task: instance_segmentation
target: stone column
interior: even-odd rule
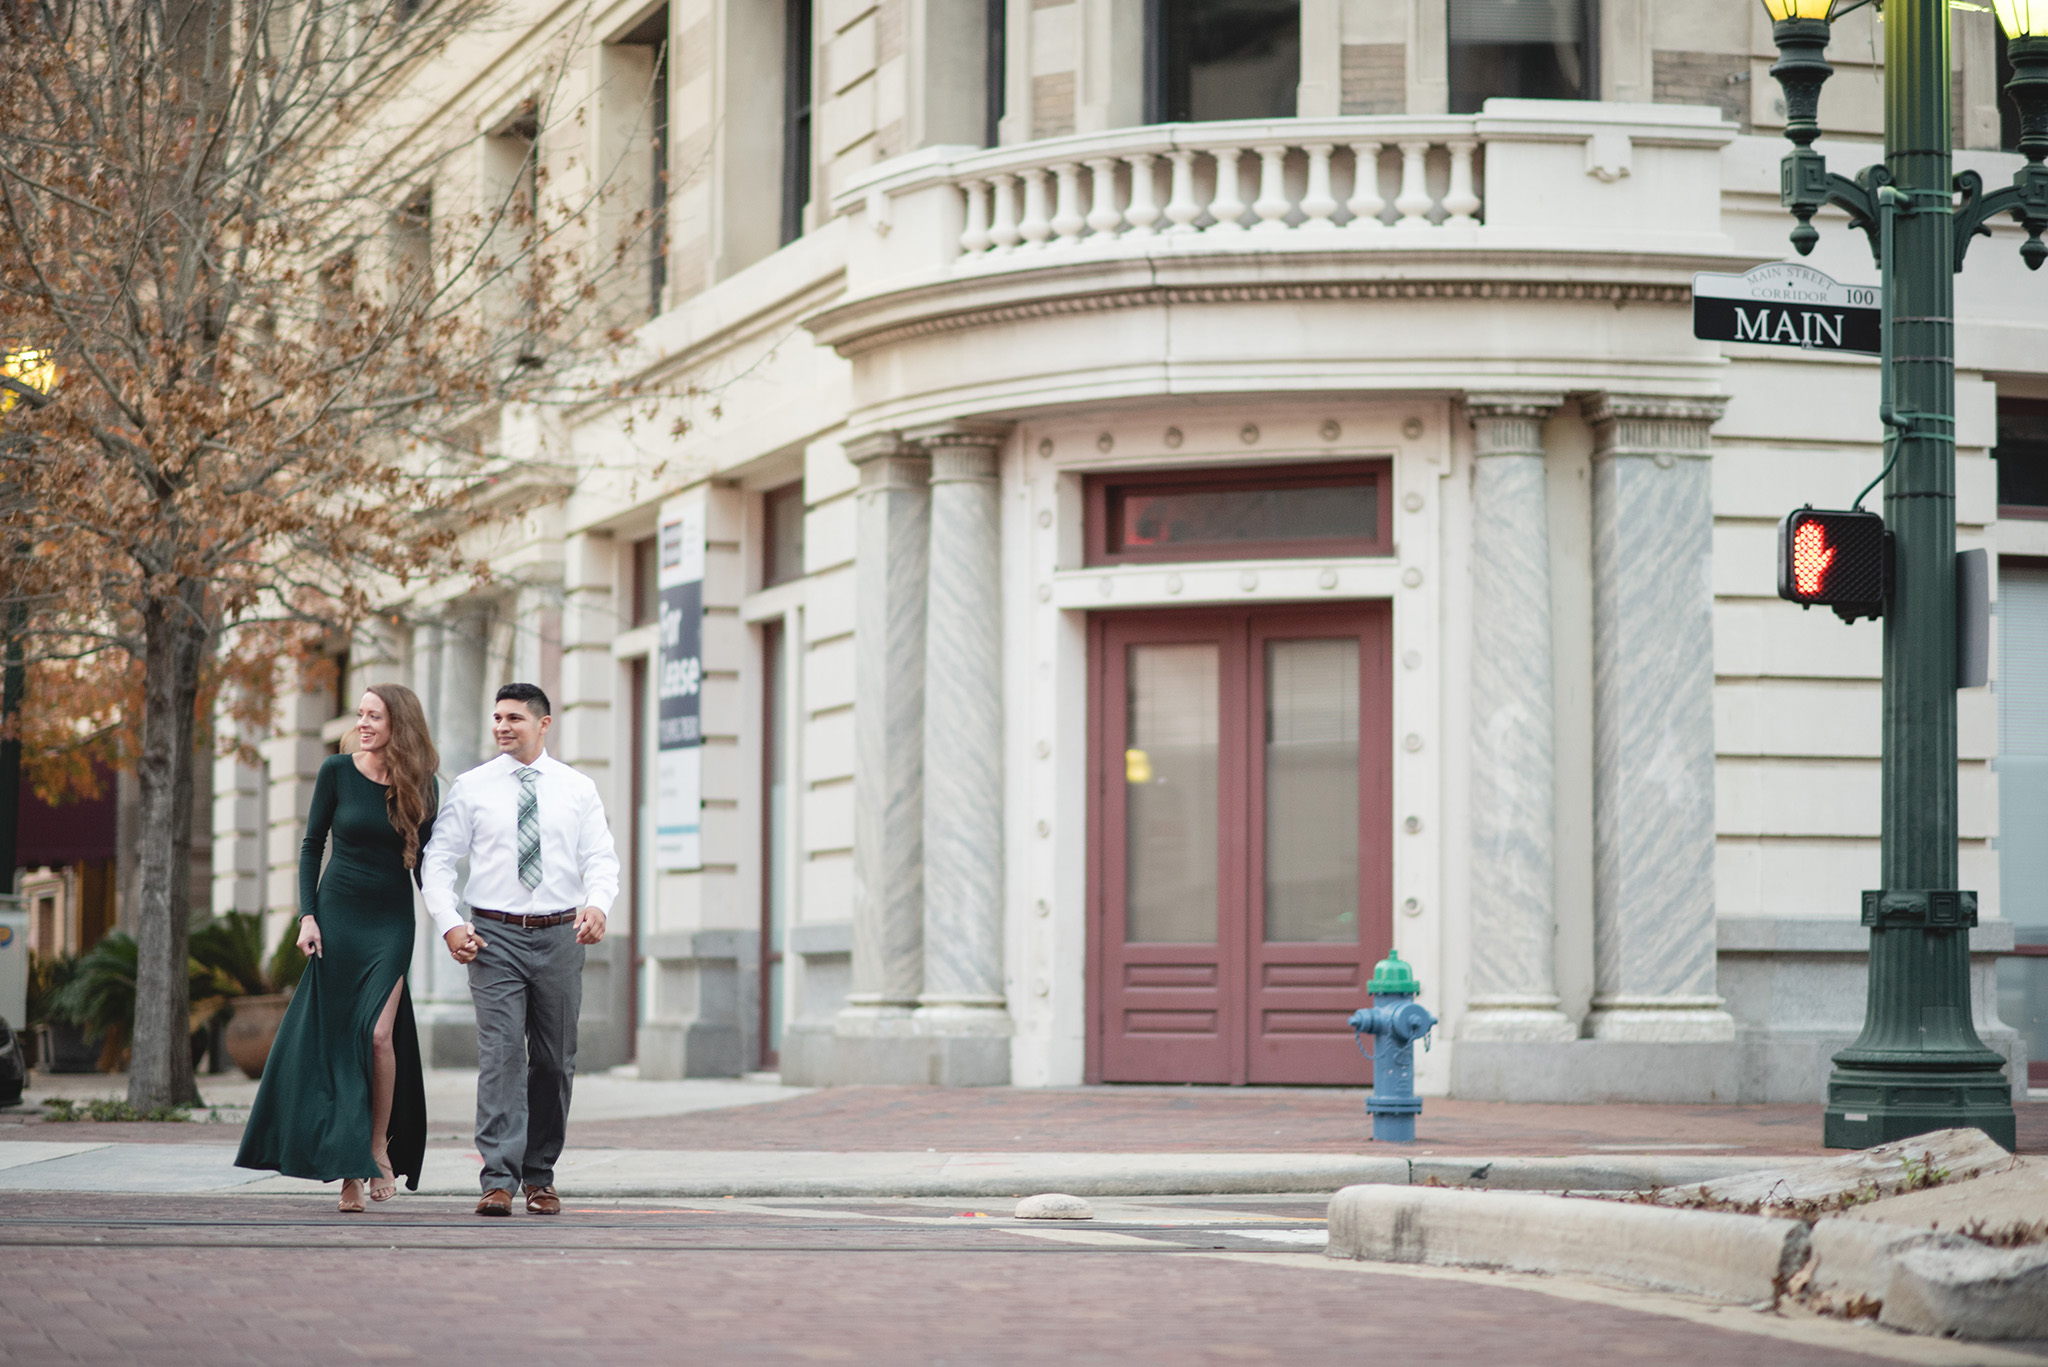
[[[439,622],[419,630],[432,645],[436,688],[427,706],[440,759],[440,784],[444,798],[455,777],[483,759],[484,727],[483,669],[489,609],[471,602],[452,605]],[[423,1063],[429,1067],[476,1067],[476,1029],[466,970],[453,962],[430,924],[426,923],[411,985]],[[467,878],[467,860],[458,865],[458,892]],[[423,663],[416,645],[416,669]]]
[[[1733,1023],[1716,992],[1714,733],[1713,729],[1711,428],[1724,403],[1718,399],[1599,393],[1585,405],[1597,438],[1593,464],[1595,783],[1595,987],[1590,1031],[1596,1039],[1659,1041],[1732,1041]]]
[[[930,500],[928,457],[891,431],[853,440],[845,450],[861,474],[856,500],[855,799],[852,989],[836,1022],[833,1071],[839,1082],[923,1082],[929,1079],[911,1063],[914,1010],[923,987],[924,890],[923,821],[925,661]]]
[[[1470,995],[1457,1035],[1464,1040],[1554,1041],[1577,1038],[1577,1026],[1560,1011],[1554,971],[1554,702],[1551,584],[1542,424],[1563,399],[1561,394],[1471,394],[1466,401],[1474,431],[1472,665],[1472,891]]]
[[[916,1025],[938,1054],[932,1080],[953,1085],[1007,1085],[1012,1023],[1006,1008],[1003,971],[1003,704],[998,453],[1009,432],[1009,424],[957,423],[909,432],[930,459],[930,525],[924,696],[924,979]]]
[[[434,733],[444,784],[487,758],[485,718],[489,705],[483,672],[491,617],[487,606],[466,602],[452,607],[443,619],[438,693]]]

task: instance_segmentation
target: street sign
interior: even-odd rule
[[[1881,289],[1874,285],[1844,285],[1812,267],[1781,261],[1761,266],[1741,275],[1699,273],[1693,280],[1694,336],[1702,340],[1744,342],[1873,355],[1881,352]]]

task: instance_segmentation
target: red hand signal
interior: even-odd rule
[[[1837,550],[1828,544],[1825,529],[1814,520],[1799,524],[1794,533],[1792,568],[1795,592],[1804,597],[1815,596],[1820,592],[1827,571],[1836,558]]]

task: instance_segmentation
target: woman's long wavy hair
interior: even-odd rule
[[[390,724],[390,738],[384,754],[389,783],[386,796],[391,825],[404,838],[404,867],[415,868],[419,852],[419,830],[433,813],[432,785],[440,763],[420,701],[410,689],[398,684],[384,683],[370,686],[367,691],[383,701]]]

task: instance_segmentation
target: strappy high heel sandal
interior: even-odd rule
[[[366,1209],[362,1199],[363,1189],[363,1178],[349,1178],[343,1180],[338,1209],[338,1213],[363,1213]]]
[[[397,1194],[398,1188],[394,1173],[386,1157],[372,1157],[377,1165],[380,1176],[369,1181],[368,1194],[370,1200],[379,1203],[389,1201]]]

